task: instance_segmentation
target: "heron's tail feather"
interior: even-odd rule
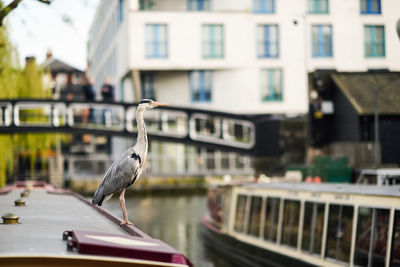
[[[104,191],[103,187],[100,186],[96,191],[94,194],[92,201],[92,202],[94,205],[98,205],[101,206],[103,201],[104,201],[105,196],[103,191]]]

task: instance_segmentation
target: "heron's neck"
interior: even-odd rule
[[[147,154],[147,149],[148,145],[147,134],[144,120],[143,116],[144,110],[139,109],[138,108],[136,117],[137,127],[138,133],[136,147],[141,151],[137,151],[143,153],[144,155]]]

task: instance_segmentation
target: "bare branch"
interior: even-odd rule
[[[7,6],[0,10],[0,27],[3,26],[3,21],[6,16],[13,10],[15,9],[22,0],[15,0],[8,4]]]
[[[17,7],[22,0],[13,0],[12,2],[5,7],[0,10],[0,27],[4,26],[3,25],[3,21],[6,16],[13,10]],[[36,0],[38,1],[45,4],[51,4],[51,0]]]
[[[47,5],[51,4],[51,0],[36,0],[38,1],[45,4],[49,4]]]

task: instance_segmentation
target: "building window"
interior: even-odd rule
[[[328,0],[308,0],[308,13],[313,14],[328,14],[329,12],[329,4]]]
[[[313,25],[312,28],[312,57],[332,57],[332,27],[329,25]]]
[[[202,28],[202,39],[203,43],[202,48],[203,54],[203,58],[223,58],[224,56],[224,30],[223,25],[203,25]]]
[[[277,240],[277,233],[279,218],[280,202],[282,201],[278,198],[272,197],[267,197],[266,203],[265,214],[264,235],[264,240],[267,240],[272,242],[276,242]]]
[[[257,28],[257,56],[260,58],[277,58],[279,55],[279,47],[278,26],[276,25],[258,25]]]
[[[239,232],[243,232],[244,230],[245,218],[245,214],[246,206],[247,196],[243,195],[239,195],[237,199],[236,210],[235,219],[235,223],[234,227],[235,231]]]
[[[368,57],[385,57],[385,35],[384,26],[365,26],[364,28],[365,44],[364,42],[365,52],[365,56]]]
[[[263,69],[265,70],[261,70],[260,76],[261,92],[262,101],[282,101],[283,97],[283,92],[282,71],[279,69]]]
[[[262,198],[263,197],[256,196],[252,196],[251,199],[250,212],[249,223],[249,227],[248,232],[250,235],[258,237],[260,233],[261,219]]]
[[[388,237],[389,219],[390,209],[380,209],[361,207],[358,210],[357,229],[354,260],[355,266],[385,266],[386,252],[386,248]],[[367,251],[372,251],[372,257],[370,258]]]
[[[139,3],[139,8],[141,11],[146,10],[152,10],[154,6],[153,0],[140,0]]]
[[[141,86],[142,98],[147,99],[151,99],[155,100],[154,78],[154,73],[152,72],[141,72],[140,76],[141,80]]]
[[[306,202],[305,205],[304,218],[303,229],[302,246],[302,250],[306,252],[312,253],[319,254],[321,253],[322,241],[324,220],[325,204],[320,203]]]
[[[167,29],[168,29],[166,24],[146,24],[146,58],[167,58],[168,56],[168,34]]]
[[[275,0],[253,0],[253,12],[256,13],[275,13]]]
[[[361,0],[361,14],[381,14],[381,1],[379,0]]]
[[[209,11],[210,9],[210,0],[188,0],[188,10],[193,11]]]
[[[284,203],[284,209],[282,227],[282,244],[284,244],[293,247],[297,247],[298,227],[299,223],[300,209],[300,203],[299,201],[289,200],[285,200]]]
[[[354,210],[352,206],[349,206],[332,204],[329,207],[328,229],[326,245],[326,257],[340,261],[348,263],[350,258],[350,253],[352,230],[353,218],[353,214]]]
[[[190,73],[189,71],[189,76],[191,91],[192,101],[195,102],[210,102],[211,100],[211,77],[212,79],[211,71],[191,71]]]

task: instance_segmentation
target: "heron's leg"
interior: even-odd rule
[[[123,217],[124,219],[122,223],[120,224],[128,224],[132,225],[132,223],[128,221],[128,218],[126,210],[125,201],[125,189],[126,191],[125,187],[121,192],[119,199],[121,208],[123,213]]]

